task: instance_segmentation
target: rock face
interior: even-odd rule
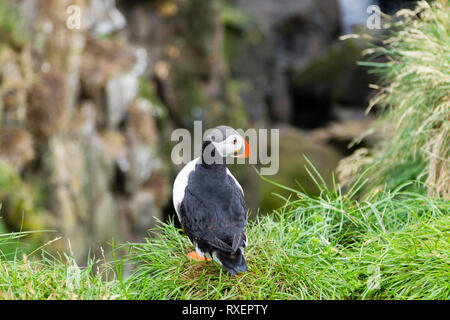
[[[252,24],[231,25],[228,32],[238,38],[239,44],[234,49],[230,57],[233,72],[239,80],[245,83],[247,89],[241,92],[244,102],[254,122],[264,124],[267,118],[277,123],[289,123],[291,115],[296,112],[296,106],[289,93],[289,72],[294,68],[304,68],[314,59],[324,53],[339,32],[339,11],[336,1],[298,1],[292,0],[272,1],[268,0],[248,1],[237,1],[237,7],[247,14]]]
[[[35,154],[33,146],[33,139],[30,133],[18,127],[14,126],[2,126],[0,129],[0,159],[4,162],[13,167],[20,172],[24,167],[24,165],[30,161],[34,158]]]
[[[113,38],[100,38],[97,34],[104,34],[98,6],[101,1],[70,1],[98,23],[93,24],[83,20],[80,29],[66,27],[68,1],[38,1],[28,0],[12,5],[10,10],[20,10],[22,17],[27,17],[28,41],[22,47],[8,43],[0,47],[0,174],[14,188],[1,190],[0,200],[3,204],[1,214],[12,229],[19,229],[22,213],[25,227],[36,229],[54,229],[63,239],[52,244],[56,249],[73,251],[78,261],[84,263],[89,250],[98,253],[101,245],[107,250],[112,237],[117,242],[142,239],[154,224],[154,217],[162,218],[162,208],[167,204],[169,183],[161,177],[166,169],[160,157],[160,136],[158,132],[152,103],[140,96],[141,78],[147,66],[147,58],[144,50]],[[110,31],[121,26],[117,19],[108,27]],[[104,3],[111,6],[111,0]],[[56,237],[52,234],[43,237]],[[36,228],[36,219],[40,225]]]
[[[367,74],[367,70],[357,66],[356,62],[361,58],[361,52],[364,47],[364,43],[346,40],[331,44],[326,52],[312,60],[309,65],[300,67],[296,66],[291,69],[288,76],[289,90],[293,105],[293,111],[290,118],[291,124],[307,129],[312,129],[328,125],[331,121],[340,120],[337,116],[339,107],[355,111],[362,110],[370,91],[367,84],[375,81],[374,77]]]
[[[221,15],[222,2],[217,0],[208,1],[198,0],[191,1],[139,1],[121,2],[120,7],[129,23],[124,33],[133,41],[147,48],[149,59],[148,77],[153,79],[157,87],[159,97],[167,109],[168,114],[176,127],[193,129],[193,120],[204,120],[204,127],[212,127],[224,123],[235,124],[239,121],[244,125],[248,124],[243,107],[237,100],[230,83],[230,79],[226,71],[227,66],[223,56],[224,48],[224,28]]]

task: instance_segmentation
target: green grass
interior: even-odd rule
[[[0,50],[4,44],[8,44],[14,48],[18,48],[23,46],[29,39],[27,33],[26,33],[24,24],[17,11],[17,8],[2,0],[0,2]]]
[[[392,191],[387,190],[369,195],[359,201],[352,198],[363,181],[343,195],[337,183],[332,190],[324,187],[317,178],[321,191],[320,196],[312,197],[291,188],[294,198],[286,200],[286,205],[269,215],[251,220],[246,230],[250,243],[245,253],[248,264],[247,272],[232,277],[213,262],[196,262],[185,256],[192,249],[186,236],[170,221],[159,225],[153,232],[160,235],[147,238],[144,243],[127,243],[114,249],[128,249],[126,257],[107,262],[103,259],[90,259],[84,268],[78,267],[72,256],[52,257],[42,247],[27,255],[23,255],[18,251],[10,257],[0,256],[0,298],[7,299],[450,299],[450,272],[448,256],[450,251],[450,201],[407,191],[407,185]],[[0,243],[15,241],[24,233],[0,235]],[[135,267],[130,277],[122,279],[122,271],[126,264],[131,264]]]
[[[19,243],[20,239],[34,232],[15,232],[17,233],[0,234],[0,300],[30,300],[61,299],[68,300],[78,299],[91,300],[116,299],[121,296],[121,290],[112,271],[112,264],[108,263],[103,259],[88,259],[86,267],[78,267],[73,255],[53,256],[43,250],[48,243],[26,254],[17,246],[15,251],[5,254],[2,249],[6,246]]]
[[[160,237],[150,238],[143,244],[129,244],[131,249],[129,258],[139,265],[125,284],[127,297],[133,299],[444,299],[450,298],[450,276],[448,256],[450,249],[450,202],[440,199],[434,199],[401,190],[381,192],[359,202],[350,199],[349,194],[341,195],[339,187],[328,190],[322,186],[322,194],[318,197],[310,197],[296,191],[298,199],[288,201],[285,206],[270,216],[261,217],[249,222],[247,233],[250,244],[245,254],[248,261],[248,272],[234,276],[229,275],[213,262],[194,262],[185,256],[191,249],[187,240],[171,222],[161,224],[158,230]]]

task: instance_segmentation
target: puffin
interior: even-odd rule
[[[201,156],[189,162],[176,176],[173,187],[173,204],[180,223],[191,244],[195,247],[195,251],[188,253],[188,257],[198,261],[215,261],[231,274],[235,275],[239,272],[246,272],[247,263],[244,257],[244,249],[247,245],[247,239],[244,229],[246,225],[247,210],[242,187],[226,166],[226,157],[241,158],[249,158],[249,146],[245,139],[234,129],[228,126],[222,125],[208,131],[202,142],[202,151]]]

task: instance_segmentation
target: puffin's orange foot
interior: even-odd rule
[[[209,258],[200,256],[196,251],[194,251],[189,253],[188,252],[187,256],[197,261],[211,261],[211,259]]]

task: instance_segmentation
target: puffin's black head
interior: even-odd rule
[[[202,146],[202,161],[207,164],[219,163],[223,164],[226,157],[243,158],[248,158],[249,154],[249,146],[243,137],[234,129],[228,126],[221,125],[213,129],[208,130]]]

